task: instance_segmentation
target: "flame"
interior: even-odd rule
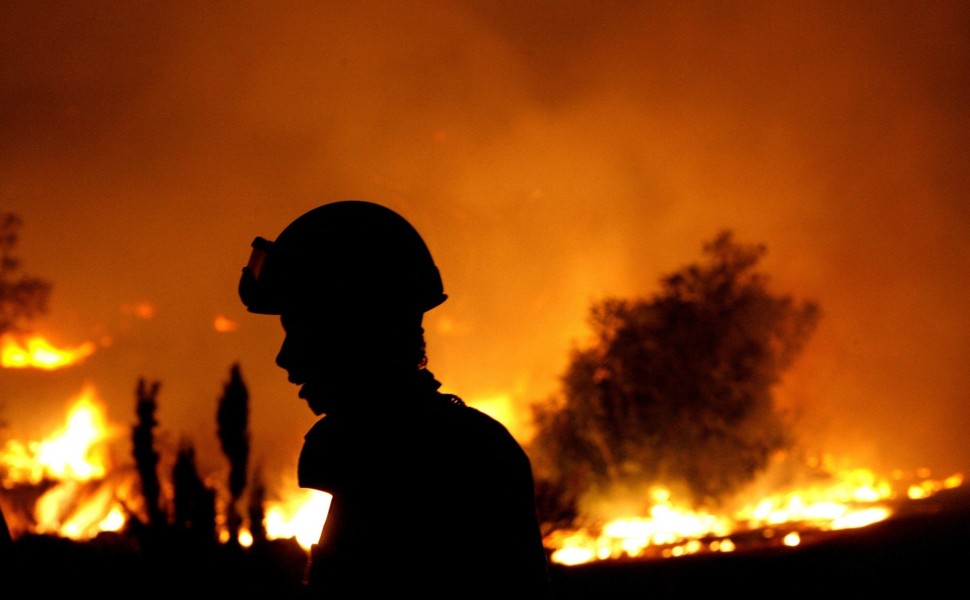
[[[266,511],[265,525],[269,539],[284,539],[295,538],[302,548],[307,550],[318,541],[330,507],[332,496],[323,492],[303,489],[280,502],[270,503]]]
[[[552,531],[543,539],[552,561],[566,566],[624,557],[676,557],[706,552],[733,552],[751,540],[784,548],[800,546],[809,532],[865,527],[891,517],[893,500],[904,497],[914,502],[963,485],[963,474],[957,473],[943,479],[932,479],[929,470],[920,470],[910,476],[895,472],[891,482],[864,468],[829,472],[830,477],[813,479],[822,483],[766,493],[750,491],[751,502],[722,515],[686,507],[667,486],[647,487],[643,514],[616,514],[590,526]],[[106,449],[111,436],[105,412],[92,387],[87,385],[73,400],[62,428],[42,441],[21,442],[11,439],[0,451],[0,482],[5,490],[26,484],[46,486],[33,507],[30,529],[74,539],[89,539],[101,532],[123,530],[128,520],[126,505],[137,504],[136,475],[132,469],[112,468]],[[296,490],[280,500],[267,502],[264,525],[269,539],[293,539],[307,551],[317,542],[329,512],[331,495],[284,483],[281,489]],[[509,405],[509,397],[498,396],[482,400],[479,405],[498,414]],[[239,541],[245,547],[254,543],[249,529],[241,529]],[[809,464],[816,469],[830,464],[822,461]]]
[[[649,517],[632,516],[614,519],[605,523],[598,534],[583,528],[574,531],[554,532],[544,540],[548,548],[552,548],[551,560],[556,563],[571,565],[623,556],[636,557],[644,556],[648,547],[676,544],[683,542],[688,543],[669,549],[672,555],[692,554],[700,551],[703,545],[696,539],[714,534],[723,539],[730,531],[730,523],[724,518],[675,506],[672,502],[670,492],[667,488],[656,486],[649,491],[654,504],[649,508]]]
[[[0,450],[0,479],[3,489],[12,489],[18,486],[48,486],[34,504],[30,525],[15,523],[13,529],[29,530],[79,540],[92,538],[101,532],[118,531],[124,528],[128,518],[123,499],[133,500],[137,491],[132,489],[136,476],[132,471],[111,467],[107,452],[107,443],[111,437],[104,409],[92,387],[88,386],[73,399],[62,428],[43,440],[26,442],[10,439]],[[307,551],[318,540],[329,509],[331,495],[319,492],[300,489],[293,485],[285,488],[299,490],[285,499],[267,504],[265,525],[269,539],[294,539]],[[247,528],[240,531],[240,542],[244,547],[252,544],[252,534]]]
[[[941,481],[935,481],[928,479],[912,485],[908,489],[907,494],[910,499],[922,499],[927,498],[939,491],[945,489],[953,489],[959,487],[963,484],[963,475],[959,473],[951,476]]]
[[[48,370],[57,369],[79,363],[94,352],[95,348],[94,343],[88,342],[71,349],[58,349],[40,335],[32,335],[25,338],[6,334],[0,337],[0,366],[8,368],[38,368]]]
[[[801,538],[799,533],[797,531],[793,531],[784,536],[783,543],[785,546],[792,547],[798,546],[801,542]]]
[[[40,533],[51,533],[74,539],[82,539],[92,537],[101,531],[117,531],[123,527],[127,519],[118,497],[118,484],[109,477],[110,467],[106,443],[111,437],[104,410],[92,386],[87,386],[74,398],[63,428],[48,438],[41,441],[22,442],[15,440],[8,441],[0,453],[0,471],[3,487],[9,489],[19,485],[36,485],[46,482],[51,485],[38,499],[33,508],[34,529]]]
[[[107,438],[107,427],[103,408],[97,399],[93,388],[87,387],[73,399],[73,404],[68,413],[64,428],[46,440],[25,443],[15,440],[9,440],[0,455],[0,464],[4,472],[4,486],[9,487],[17,483],[39,484],[43,479],[85,481],[106,476],[107,468],[107,457],[101,442]]]
[[[778,529],[788,530],[780,538],[781,546],[792,547],[800,545],[805,531],[829,531],[865,527],[889,518],[893,514],[889,502],[899,496],[892,485],[864,468],[835,473],[835,480],[824,486],[807,487],[762,498],[728,516],[720,516],[676,506],[668,489],[653,487],[650,496],[653,503],[646,517],[625,517],[608,520],[600,526],[552,531],[544,540],[554,562],[568,566],[621,557],[668,557],[705,552],[734,552],[737,548],[736,536],[760,531],[764,542],[778,538]],[[909,486],[907,494],[910,499],[926,498],[941,490],[961,487],[964,475],[958,473],[939,481],[930,479],[928,470],[916,474],[928,478]]]

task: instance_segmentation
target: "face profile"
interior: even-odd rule
[[[300,387],[298,396],[307,402],[314,414],[321,415],[328,412],[327,400],[326,381],[336,379],[340,373],[339,354],[327,349],[339,342],[335,338],[328,339],[310,320],[293,313],[281,316],[281,323],[285,336],[276,359],[276,364],[286,372],[288,381]]]
[[[378,327],[374,327],[375,317],[369,317],[359,310],[323,311],[317,313],[296,309],[284,312],[280,317],[284,338],[276,358],[276,364],[286,372],[288,381],[300,387],[298,394],[316,415],[328,414],[340,409],[340,398],[347,395],[356,386],[371,385],[367,379],[368,373],[387,373],[395,370],[386,352],[394,341]],[[409,368],[402,364],[400,370]]]

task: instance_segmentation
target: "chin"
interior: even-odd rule
[[[319,416],[327,412],[327,404],[323,399],[316,395],[302,396],[306,402],[309,408],[315,415]]]

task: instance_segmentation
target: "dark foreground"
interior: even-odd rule
[[[573,567],[553,566],[551,576],[559,600],[619,598],[694,598],[717,597],[771,598],[812,595],[829,598],[856,596],[864,598],[917,590],[921,597],[951,597],[953,588],[966,590],[965,572],[970,563],[970,488],[942,492],[927,500],[904,504],[892,519],[861,529],[803,537],[803,544],[794,548],[771,548],[668,559],[611,561]],[[299,597],[304,553],[293,541],[277,541],[257,550],[234,550],[225,546],[208,547],[178,543],[159,544],[147,553],[122,536],[105,536],[84,544],[41,536],[27,536],[17,540],[0,565],[0,598],[50,598],[64,595],[91,596],[103,600],[114,598],[200,596],[286,599]],[[375,563],[375,576],[379,576],[379,563]]]

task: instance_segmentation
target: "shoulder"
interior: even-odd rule
[[[503,423],[478,409],[467,405],[461,404],[449,408],[444,426],[455,447],[461,448],[467,458],[475,458],[487,462],[517,463],[526,469],[530,468],[527,456],[520,444]]]
[[[476,432],[480,434],[497,438],[514,439],[504,424],[482,411],[466,404],[458,396],[448,395],[441,395],[436,406],[438,413],[445,422],[452,427],[456,427],[467,432]]]

